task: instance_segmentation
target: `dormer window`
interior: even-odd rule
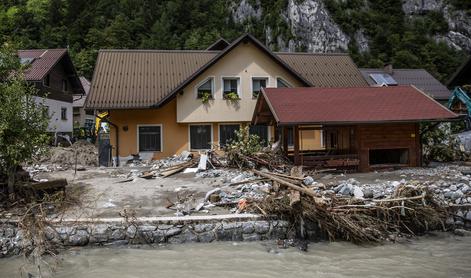
[[[43,80],[43,85],[49,87],[50,85],[50,76],[48,73]]]
[[[234,96],[238,98],[240,98],[239,89],[239,78],[223,78],[223,98],[226,99],[234,99]]]
[[[62,82],[62,90],[63,92],[67,92],[68,90],[68,85],[67,80],[63,79]]]
[[[197,87],[197,98],[200,99],[207,99],[205,98],[212,99],[213,97],[213,91],[214,86],[213,85],[214,80],[213,78],[209,78],[206,80]]]
[[[257,98],[260,93],[262,88],[266,88],[266,86],[268,82],[268,78],[253,78],[252,81],[252,96],[254,99]]]
[[[288,82],[281,78],[277,78],[277,88],[287,88],[292,87]]]

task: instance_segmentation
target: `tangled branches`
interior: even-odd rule
[[[411,235],[417,235],[430,230],[445,229],[444,225],[448,212],[425,188],[417,188],[403,185],[398,187],[391,199],[375,200],[365,200],[350,198],[339,198],[333,197],[329,199],[313,197],[303,194],[299,203],[293,207],[290,203],[289,191],[283,192],[280,196],[270,195],[258,205],[269,214],[277,215],[289,220],[297,226],[300,221],[317,223],[321,233],[331,240],[345,240],[357,243],[376,243],[381,242],[392,236],[400,234]]]

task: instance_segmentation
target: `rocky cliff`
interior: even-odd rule
[[[267,43],[277,50],[293,51],[298,50],[317,52],[327,52],[344,51],[348,49],[350,43],[354,43],[360,52],[368,52],[370,48],[370,39],[367,34],[369,28],[360,26],[353,32],[346,32],[334,18],[326,4],[337,5],[350,5],[355,8],[344,11],[345,13],[366,12],[370,9],[371,0],[358,0],[354,1],[342,0],[293,0],[281,1],[285,7],[276,9],[265,1],[255,0],[236,1],[231,5],[232,17],[235,22],[243,24],[249,21],[262,21]],[[464,11],[457,8],[445,0],[398,0],[402,5],[402,15],[405,21],[419,19],[431,12],[438,13],[448,25],[448,30],[443,33],[431,35],[437,42],[443,41],[452,48],[471,52],[471,16]],[[280,20],[273,26],[273,21],[263,20],[269,15],[272,19],[277,12]],[[280,23],[287,25],[280,31]]]

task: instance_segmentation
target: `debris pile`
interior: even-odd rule
[[[40,166],[39,167],[53,169],[55,170],[66,169],[76,164],[83,166],[98,166],[98,151],[95,145],[86,141],[82,140],[76,142],[69,147],[51,147],[48,155],[42,158],[39,162]]]

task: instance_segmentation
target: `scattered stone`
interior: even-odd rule
[[[455,235],[462,236],[467,236],[465,237],[471,236],[471,231],[469,231],[462,229],[455,229],[454,232]]]
[[[313,184],[314,183],[314,179],[310,176],[306,176],[303,181],[304,184],[308,186]]]

